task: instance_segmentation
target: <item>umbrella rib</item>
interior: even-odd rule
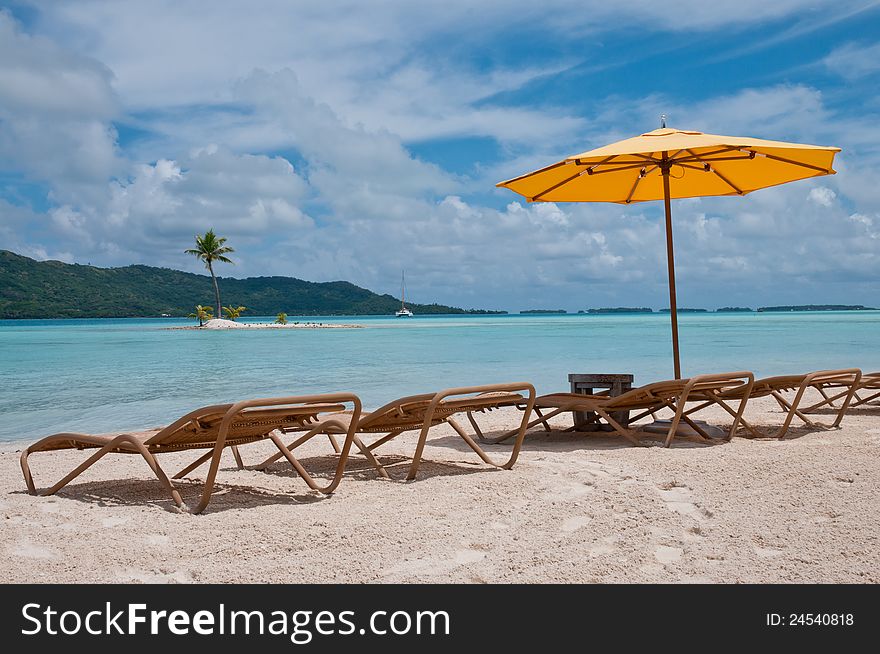
[[[830,170],[822,167],[804,163],[770,154],[761,152],[756,152],[756,154],[767,158],[802,167],[818,171],[827,174],[831,174]]]
[[[596,167],[602,165],[609,163],[613,159],[622,155],[611,155],[593,164],[591,164],[584,160],[578,158],[574,159],[575,164],[587,166],[591,169]],[[613,162],[616,164],[617,162]]]
[[[568,160],[563,160],[540,169],[519,176],[496,184],[496,187],[503,187],[509,184],[529,177],[536,174],[549,171],[561,166],[569,164]]]
[[[692,164],[688,163],[681,163],[680,161],[676,161],[673,165],[694,170],[703,171],[706,169],[702,166],[696,166]]]
[[[645,162],[640,162],[627,165],[621,165],[617,167],[594,171],[589,167],[585,172],[589,175],[596,175],[603,174],[631,169],[636,168],[641,168],[645,166]]]
[[[744,195],[744,191],[739,188],[723,175],[714,168],[711,168],[711,172],[712,172],[728,185],[735,190],[738,195]]]
[[[655,160],[646,158],[647,159],[633,160],[623,160],[604,162],[593,164],[588,167],[591,169],[597,168],[600,166],[643,165],[647,163],[661,163]],[[577,160],[582,164],[587,165],[581,160]]]
[[[708,166],[708,169],[723,181],[735,191],[739,195],[744,195],[743,190],[738,187],[734,184],[722,174],[714,168],[700,158],[700,157],[690,150],[687,150],[696,160],[701,162]]]
[[[540,198],[550,192],[555,190],[564,185],[568,183],[576,178],[581,176],[585,171],[582,170],[569,177],[546,189],[535,195],[530,198],[528,198],[530,202],[539,201]]]
[[[643,178],[657,166],[651,166],[649,170],[647,167],[644,174],[640,173],[636,178],[625,200],[625,204],[629,204],[636,190],[638,185]]]
[[[619,155],[612,155],[607,157],[593,166],[584,170],[580,170],[573,175],[544,190],[529,198],[527,198],[530,202],[539,201],[541,197],[552,191],[557,189],[566,184],[572,181],[585,173],[591,173],[591,168],[607,162]],[[572,160],[576,166],[583,166],[588,165],[579,159]],[[549,169],[553,167],[548,167]]]
[[[751,156],[748,156],[714,157],[710,158],[704,156],[701,158],[696,156],[690,157],[683,157],[673,162],[674,164],[678,164],[681,162],[692,162],[697,161],[704,162],[728,161],[747,160],[755,158]]]
[[[742,149],[734,146],[728,146],[716,150],[703,153],[701,156],[706,157]],[[690,156],[682,157],[682,160],[689,160],[690,158],[698,156],[690,149],[681,149],[672,157],[670,157],[670,162],[675,163],[674,157],[683,152],[687,152]]]
[[[660,159],[652,156],[640,153],[632,153],[632,157],[633,156],[639,157],[645,160],[656,164],[660,163]]]

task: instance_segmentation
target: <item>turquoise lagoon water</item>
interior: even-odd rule
[[[179,319],[0,320],[0,442],[27,439],[63,430],[96,432],[158,426],[198,406],[246,398],[346,390],[359,394],[368,408],[402,395],[454,386],[525,380],[533,382],[541,393],[568,389],[567,373],[634,373],[638,384],[672,376],[669,318],[664,314],[479,316],[290,318],[296,320],[365,325],[364,329],[187,331],[166,329],[192,323]],[[747,369],[760,376],[841,367],[880,370],[880,311],[739,314],[687,314],[680,316],[683,374]]]

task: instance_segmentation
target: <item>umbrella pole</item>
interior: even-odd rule
[[[663,180],[666,227],[667,258],[668,268],[668,281],[670,300],[670,309],[675,379],[681,379],[678,333],[677,310],[674,264],[673,237],[672,228],[671,205],[669,177],[670,167],[668,160],[668,152],[663,151],[661,168]]]

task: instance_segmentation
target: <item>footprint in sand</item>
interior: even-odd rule
[[[469,549],[463,549],[455,552],[455,555],[453,560],[456,566],[472,564],[481,561],[485,558],[486,554],[485,552]]]
[[[615,551],[615,547],[608,543],[601,543],[603,544],[598,544],[591,547],[588,549],[591,558],[613,553]]]
[[[551,501],[570,500],[576,499],[595,490],[593,482],[588,480],[584,481],[579,481],[575,479],[554,479],[552,483],[549,487],[544,488],[542,493],[544,498]]]
[[[655,558],[661,563],[666,564],[676,563],[680,560],[683,554],[683,550],[677,547],[674,547],[662,545],[655,547],[654,554]]]
[[[404,561],[384,571],[383,576],[387,578],[409,577],[410,576],[423,577],[443,575],[458,567],[480,562],[486,557],[486,552],[468,548],[463,548],[454,552],[452,558],[444,560],[439,560],[428,558],[410,560]]]
[[[149,584],[172,583],[193,583],[194,580],[190,572],[182,570],[177,570],[171,571],[162,569],[149,571],[131,569],[117,572],[117,578],[123,582],[135,582]]]
[[[684,485],[673,481],[659,486],[658,492],[665,503],[668,509],[674,512],[691,518],[698,521],[702,521],[713,516],[712,512],[696,504],[693,500],[691,489]]]
[[[759,547],[755,546],[754,550],[758,557],[763,558],[773,558],[781,555],[785,552],[780,549],[765,547]]]
[[[130,518],[124,517],[110,517],[102,520],[101,525],[106,528],[114,528],[122,525],[130,521]]]
[[[615,477],[616,476],[609,472],[605,466],[601,463],[593,461],[588,461],[583,464],[583,469],[598,478],[602,478],[606,479]]]
[[[561,531],[568,533],[574,532],[590,523],[590,518],[585,516],[573,516],[564,520],[561,526]]]
[[[15,556],[32,559],[50,560],[58,557],[57,553],[46,547],[38,545],[26,541],[20,542],[8,548],[11,554]]]

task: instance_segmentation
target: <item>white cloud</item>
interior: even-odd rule
[[[67,243],[76,244],[80,257],[86,256],[105,263],[122,264],[134,261],[179,266],[187,262],[181,254],[194,235],[212,228],[245,246],[259,242],[265,234],[274,233],[284,236],[292,231],[301,232],[314,228],[314,221],[298,207],[308,193],[307,185],[286,159],[261,155],[235,155],[224,149],[211,146],[193,152],[179,161],[160,160],[155,163],[136,166],[131,177],[105,185],[103,202],[93,206],[64,204],[49,211],[51,230]],[[245,247],[240,256],[247,261],[249,249]]]
[[[815,187],[808,193],[808,199],[823,207],[830,207],[836,197],[836,193],[832,190],[826,187]]]
[[[833,72],[847,79],[852,80],[880,72],[880,43],[868,44],[848,43],[834,50],[822,60],[825,66]]]
[[[60,47],[46,38],[31,36],[22,32],[8,13],[0,9],[0,170],[18,172],[40,180],[52,180],[55,187],[71,193],[81,192],[85,185],[95,182],[103,183],[120,169],[115,144],[116,133],[109,121],[118,113],[117,101],[111,86],[112,75],[107,68],[95,60]]]

